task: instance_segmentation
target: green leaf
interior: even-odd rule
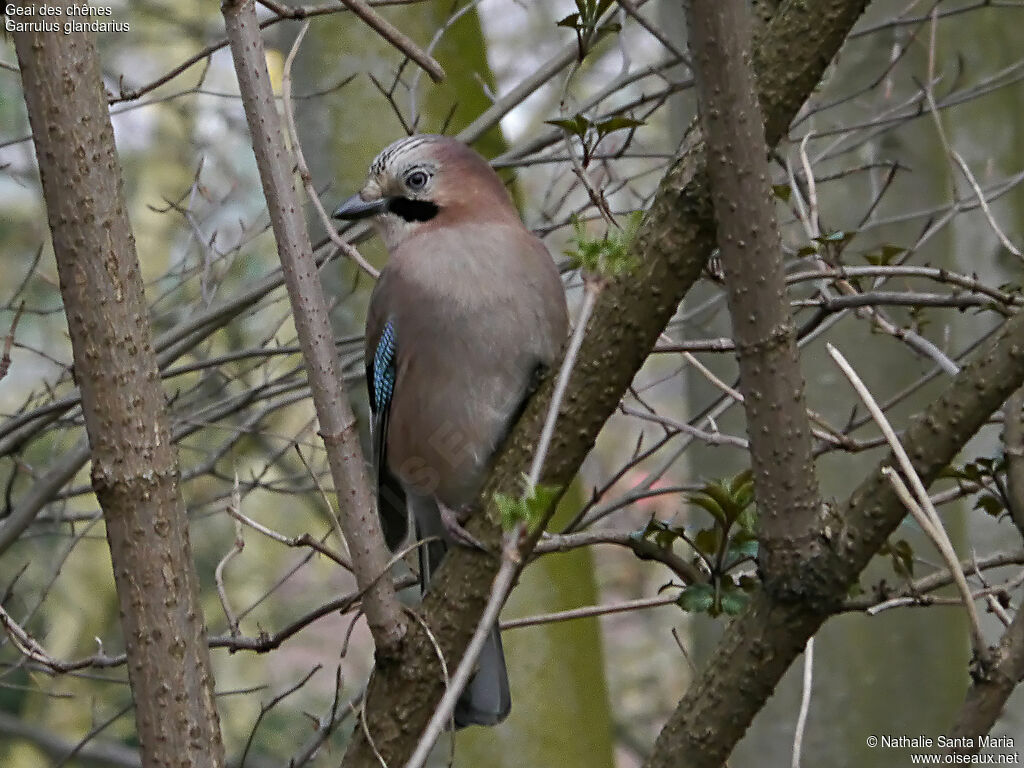
[[[756,558],[758,553],[758,541],[756,537],[744,531],[743,530],[730,538],[727,550],[727,559],[733,562],[737,562],[746,558]]]
[[[735,616],[742,612],[746,607],[750,600],[750,595],[727,580],[722,587],[720,597],[720,606],[722,611],[728,615]]]
[[[883,245],[878,249],[864,254],[864,257],[867,262],[875,266],[888,266],[894,258],[906,252],[906,248],[890,245]]]
[[[950,465],[939,471],[937,478],[952,479],[970,480],[970,479],[963,469],[959,468],[954,465]]]
[[[979,497],[974,505],[974,509],[981,509],[993,517],[999,517],[1006,509],[1002,499],[992,494],[984,494]]]
[[[722,528],[714,526],[699,531],[694,537],[693,541],[699,551],[704,554],[710,557],[714,557],[717,553],[721,545]]]
[[[694,613],[708,612],[711,608],[714,602],[714,591],[712,586],[708,584],[694,584],[684,588],[676,602],[679,607],[686,611]]]
[[[702,492],[715,500],[725,515],[725,521],[727,529],[733,524],[742,510],[731,493],[729,488],[718,482],[712,482],[705,485]]]
[[[575,29],[579,29],[580,18],[580,14],[574,13],[563,18],[556,23],[556,26],[562,27],[566,27]]]
[[[913,577],[914,565],[914,555],[912,546],[903,538],[894,542],[888,542],[886,547],[891,558],[894,571],[899,575],[908,578]]]
[[[722,525],[726,525],[726,514],[717,501],[701,493],[688,496],[686,501],[701,507],[707,511]]]
[[[631,534],[632,537],[647,539],[652,541],[663,549],[669,549],[675,541],[682,537],[684,532],[682,528],[668,524],[653,517],[642,530]]]
[[[528,529],[533,530],[542,520],[550,507],[559,496],[561,489],[556,486],[537,485],[518,498],[500,493],[494,493],[494,501],[502,520],[502,525],[505,530],[511,530],[520,522],[524,523]]]
[[[840,230],[836,230],[814,238],[814,240],[823,243],[844,244],[850,240],[855,236],[855,233],[847,232]]]
[[[590,121],[581,114],[577,114],[570,119],[558,119],[545,121],[546,124],[550,124],[561,128],[567,132],[576,135],[582,139],[585,137],[587,131],[592,125]]]
[[[753,471],[751,467],[739,473],[729,480],[728,485],[730,492],[736,495],[742,489],[748,486],[753,488]]]
[[[496,493],[494,496],[494,502],[499,512],[503,529],[507,531],[513,529],[517,523],[526,519],[526,509],[521,499],[516,498],[502,493]]]
[[[631,253],[631,246],[638,232],[643,216],[642,211],[636,211],[629,214],[623,228],[610,228],[602,238],[595,238],[589,235],[585,225],[577,216],[572,219],[574,233],[570,240],[576,249],[566,251],[566,255],[573,261],[574,266],[588,273],[608,278],[612,278],[627,273],[633,268],[635,261]]]
[[[760,583],[758,579],[751,575],[742,575],[738,581],[738,586],[746,592],[750,593],[756,590]]]
[[[792,193],[791,187],[787,184],[772,185],[773,194],[778,198],[785,202],[790,200]]]
[[[629,117],[621,115],[611,117],[594,124],[600,138],[612,132],[625,129],[636,128],[645,125],[644,121]]]
[[[621,31],[621,25],[618,23],[608,23],[596,30],[593,38],[593,42],[596,43],[608,35]]]
[[[736,520],[736,524],[745,532],[752,535],[756,534],[757,524],[757,512],[755,507],[751,506],[746,506]]]

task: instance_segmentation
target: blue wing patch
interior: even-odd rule
[[[396,375],[396,335],[393,322],[389,320],[384,327],[378,341],[374,355],[372,374],[373,378],[374,410],[378,412],[387,410],[393,393]]]

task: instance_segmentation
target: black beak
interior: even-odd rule
[[[386,197],[374,200],[366,201],[361,198],[359,194],[355,194],[339,205],[332,215],[334,219],[355,220],[371,217],[388,211],[389,201]]]

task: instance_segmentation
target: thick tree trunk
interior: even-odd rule
[[[178,485],[177,457],[170,438],[135,245],[124,204],[121,177],[96,49],[87,34],[40,31],[14,34],[74,355],[74,367],[91,447],[93,486],[104,513],[119,603],[144,766],[216,768],[224,763],[203,621],[197,598],[197,579],[190,551],[187,520]],[[19,21],[42,22],[41,16],[18,16]]]
[[[736,345],[758,504],[761,546],[758,561],[764,587],[775,594],[798,593],[803,577],[801,562],[808,540],[813,541],[820,499],[811,453],[811,432],[804,399],[804,382],[798,359],[796,337],[785,282],[781,241],[774,213],[762,119],[751,62],[751,19],[746,0],[691,0],[687,4],[690,33],[711,190],[717,224],[717,238],[725,274],[733,337]]]

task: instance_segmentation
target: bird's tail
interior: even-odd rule
[[[457,728],[473,725],[491,726],[502,722],[510,712],[511,701],[508,677],[499,627],[495,626],[491,631],[484,645],[478,661],[477,671],[458,700],[454,712],[454,721]]]
[[[458,700],[454,713],[455,728],[460,728],[472,725],[493,726],[503,721],[511,710],[511,700],[508,676],[499,627],[495,625],[489,634],[477,662],[477,670]],[[418,539],[433,537],[434,541],[423,543],[418,547],[421,589],[425,594],[433,573],[439,566],[448,548],[448,535],[441,521],[440,512],[434,499],[414,498],[413,515]],[[424,509],[428,504],[434,509]]]

